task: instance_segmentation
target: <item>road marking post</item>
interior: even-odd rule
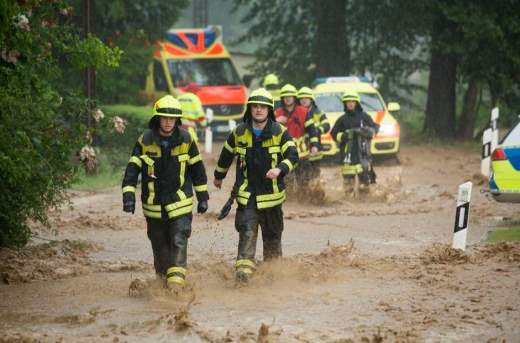
[[[491,160],[490,158],[492,151],[491,147],[492,143],[491,144],[492,138],[492,130],[493,129],[489,128],[483,132],[483,141],[481,157],[481,174],[487,177],[491,176],[490,175],[490,166]]]
[[[470,205],[472,186],[472,182],[467,182],[460,185],[458,191],[457,203],[454,230],[453,243],[452,247],[455,249],[459,249],[466,250],[466,240],[467,236],[469,215]]]
[[[492,131],[491,150],[492,153],[495,150],[498,145],[498,139],[499,135],[498,128],[499,113],[499,109],[500,108],[496,107],[492,109],[490,123],[490,127]]]
[[[205,153],[210,154],[212,153],[212,145],[213,137],[211,127],[211,123],[213,119],[213,111],[210,107],[206,109],[206,114],[207,126],[205,131],[205,135],[204,148]]]

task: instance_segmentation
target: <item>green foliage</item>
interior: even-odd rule
[[[504,228],[490,232],[489,237],[488,235],[488,240],[493,242],[500,241],[520,241],[520,225],[515,225],[517,226],[513,226]]]
[[[80,60],[90,61],[96,66],[114,66],[117,62],[118,51],[101,47],[97,41],[84,41],[74,34],[67,23],[68,5],[62,1],[42,2],[12,2],[2,1],[2,16],[6,20],[0,28],[1,49],[0,68],[0,103],[2,124],[0,128],[0,174],[2,178],[0,197],[0,246],[23,246],[27,241],[31,232],[26,223],[29,218],[46,224],[46,209],[59,205],[66,197],[65,190],[70,184],[75,167],[74,154],[82,144],[86,119],[86,102],[77,94],[78,88],[68,87],[62,70],[73,70],[79,74]],[[82,55],[81,59],[68,57]]]
[[[183,9],[189,5],[189,0],[172,0],[168,1],[154,0],[115,0],[111,1],[95,1],[95,34],[110,47],[118,47],[124,52],[119,62],[119,68],[107,70],[97,70],[97,97],[103,103],[107,104],[122,103],[143,104],[145,100],[139,97],[139,91],[143,89],[147,72],[147,68],[152,59],[153,41],[162,38],[167,30],[172,27],[181,14]],[[80,28],[83,20],[82,6],[83,0],[68,0],[74,10],[75,20]]]

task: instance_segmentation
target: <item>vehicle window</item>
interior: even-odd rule
[[[179,60],[170,59],[168,62],[169,70],[176,87],[184,87],[191,83],[195,83],[201,86],[239,85],[243,84],[229,59],[201,59]]]
[[[341,100],[343,93],[324,93],[316,95],[316,102],[321,111],[328,112],[344,112],[344,107]],[[384,111],[384,106],[380,98],[377,94],[373,93],[360,93],[361,105],[365,111]]]
[[[158,61],[154,61],[153,70],[153,76],[155,88],[158,91],[168,91],[167,82],[165,77],[164,70],[162,64]]]
[[[315,95],[316,103],[320,110],[326,113],[335,112],[344,112],[344,107],[341,101],[342,93],[322,93]]]
[[[519,145],[520,143],[520,121],[504,138],[501,144],[508,145]]]
[[[380,99],[380,97],[375,93],[360,93],[361,103],[361,105],[365,111],[384,111],[384,106]]]

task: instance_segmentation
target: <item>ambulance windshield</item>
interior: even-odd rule
[[[169,70],[175,87],[184,87],[191,83],[195,83],[200,86],[213,86],[236,85],[242,85],[242,82],[230,60],[226,58],[217,58],[215,59],[190,59],[184,60],[170,59],[167,61]]]

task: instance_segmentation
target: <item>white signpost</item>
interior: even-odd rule
[[[488,127],[483,133],[482,157],[481,162],[481,174],[487,177],[491,176],[490,175],[490,171],[491,155],[492,151],[491,147],[492,143],[491,144],[492,138],[492,129]]]
[[[205,153],[210,154],[212,151],[212,143],[213,137],[211,127],[211,123],[213,119],[213,111],[211,108],[207,108],[206,111],[206,115],[207,127],[205,131],[205,143],[204,147]]]
[[[491,149],[491,153],[495,150],[498,145],[498,139],[499,135],[498,130],[499,110],[499,109],[500,108],[496,107],[492,109],[490,123],[490,127],[492,131]]]
[[[472,182],[466,182],[466,183],[459,185],[458,195],[457,200],[457,204],[454,229],[453,243],[452,247],[455,249],[459,249],[466,250],[466,241],[468,228],[468,224],[470,205],[472,186]]]

